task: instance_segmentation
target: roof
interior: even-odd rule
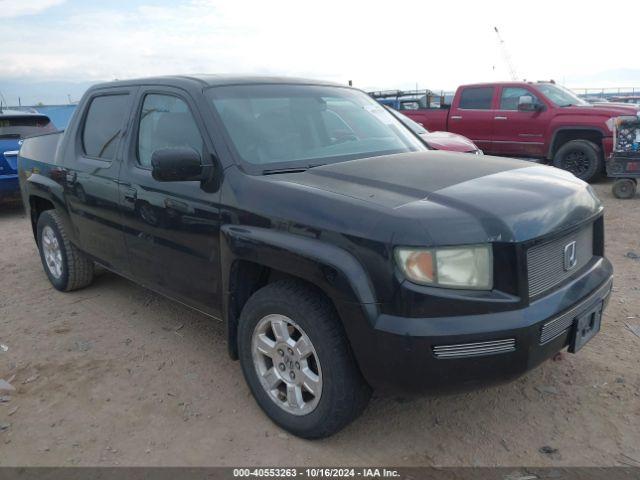
[[[497,86],[520,85],[526,85],[553,84],[553,81],[525,81],[516,80],[512,81],[507,81],[485,82],[473,83],[461,85],[461,86],[466,87],[475,86],[473,87],[480,86]]]
[[[165,85],[189,87],[199,86],[203,88],[215,86],[243,85],[262,84],[290,84],[311,85],[334,86],[346,86],[341,84],[319,80],[294,77],[267,76],[253,75],[220,74],[198,74],[192,75],[161,76],[123,80],[102,83],[94,86],[93,88],[99,88],[123,86],[146,85]]]

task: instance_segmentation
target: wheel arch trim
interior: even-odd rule
[[[235,323],[240,312],[234,312],[231,304],[232,300],[231,275],[235,261],[244,260],[295,277],[313,284],[325,293],[337,308],[343,303],[360,304],[366,317],[373,326],[379,314],[374,289],[364,268],[356,258],[344,249],[317,239],[259,227],[235,225],[226,225],[221,227],[221,273],[223,293],[222,311],[230,355],[235,359],[237,354],[234,342],[235,334]]]
[[[552,160],[556,151],[555,147],[558,135],[565,132],[570,131],[587,131],[596,133],[600,134],[603,138],[607,136],[605,131],[598,127],[590,126],[570,125],[562,126],[556,127],[553,131],[549,145],[547,153],[547,159]]]

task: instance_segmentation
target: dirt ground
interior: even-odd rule
[[[565,354],[557,361],[550,361],[511,384],[464,394],[415,398],[375,397],[362,417],[338,435],[321,441],[304,441],[287,434],[271,423],[254,402],[242,377],[239,364],[228,359],[221,325],[111,273],[102,274],[89,289],[67,294],[54,291],[44,275],[27,220],[19,205],[0,205],[0,345],[0,377],[15,386],[15,392],[0,392],[0,465],[370,465],[509,466],[640,465],[640,338],[631,331],[637,325],[640,335],[640,198],[623,202],[612,197],[609,182],[594,186],[606,205],[607,254],[616,268],[614,293],[598,336],[577,355]]]

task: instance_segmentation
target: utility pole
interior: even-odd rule
[[[512,80],[514,81],[519,80],[514,66],[504,41],[501,36],[497,27],[494,27],[494,30],[497,36],[499,47],[501,51],[503,58],[509,70]]]

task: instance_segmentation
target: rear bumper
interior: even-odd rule
[[[12,174],[10,175],[0,175],[0,196],[13,195],[19,194],[19,182],[17,174]]]
[[[346,328],[362,372],[369,383],[376,388],[421,391],[429,389],[460,389],[486,384],[503,382],[515,378],[540,364],[568,345],[572,331],[573,318],[608,300],[612,285],[612,266],[602,257],[581,275],[551,294],[539,299],[520,309],[475,315],[428,318],[408,318],[381,314],[368,333],[365,328],[354,330],[356,322],[346,322]]]

